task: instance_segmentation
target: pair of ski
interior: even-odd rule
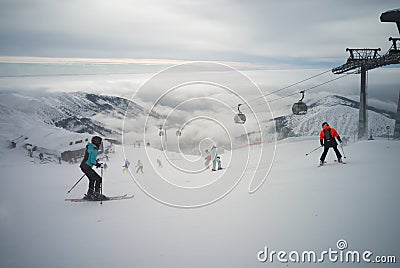
[[[121,195],[108,197],[110,199],[105,200],[101,200],[102,201],[111,201],[118,200],[131,199],[135,196],[134,195],[130,195],[124,194],[125,195]],[[91,200],[86,199],[82,198],[68,198],[64,200],[66,201],[75,202],[91,202],[95,201],[99,202],[100,200]]]
[[[328,165],[327,161],[325,161],[321,166],[321,164],[316,167],[322,167]],[[342,162],[344,161],[340,162],[336,160],[334,160],[334,163],[341,164],[346,164],[346,162]]]

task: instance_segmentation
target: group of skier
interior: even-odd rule
[[[143,168],[144,166],[141,160],[138,160],[136,166],[135,164],[136,172],[137,174],[140,170],[142,174],[143,172],[144,174]],[[125,159],[124,165],[121,167],[123,167],[123,171],[124,173],[128,171],[130,164],[131,163],[127,160],[129,159]],[[157,161],[158,167],[162,167],[162,164],[160,160],[158,158]]]
[[[88,200],[108,200],[107,196],[103,195],[101,190],[102,184],[102,177],[93,169],[93,165],[97,168],[104,168],[104,164],[99,162],[97,158],[100,147],[102,143],[102,138],[95,135],[87,145],[83,160],[80,165],[80,168],[87,177],[89,181],[88,190],[84,198]],[[322,125],[322,129],[320,133],[320,144],[324,149],[320,158],[320,166],[324,165],[327,154],[330,148],[333,148],[339,163],[343,163],[341,154],[337,147],[338,145],[337,140],[342,144],[342,139],[338,133],[334,128],[330,127],[328,123],[324,122]],[[217,146],[213,144],[210,151],[206,150],[205,165],[207,169],[210,167],[210,162],[212,162],[212,172],[222,169],[220,156],[217,153]],[[140,171],[143,173],[143,163],[138,159],[136,174]],[[128,170],[130,163],[126,158],[123,168],[124,172]],[[161,166],[161,162],[158,158],[157,161],[160,168]]]
[[[217,171],[217,164],[218,166],[218,170],[220,170],[222,169],[221,164],[221,159],[219,155],[217,153],[217,148],[215,144],[213,144],[210,151],[208,151],[208,149],[205,150],[206,154],[205,158],[205,162],[204,164],[207,170],[210,166],[210,162],[212,162],[212,171]]]

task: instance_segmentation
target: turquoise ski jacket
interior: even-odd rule
[[[92,167],[96,164],[96,160],[98,155],[98,151],[97,147],[93,144],[89,142],[87,146],[88,158],[86,162],[85,162],[88,166]]]

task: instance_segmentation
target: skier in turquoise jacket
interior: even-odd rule
[[[84,198],[88,200],[106,200],[109,198],[101,194],[102,177],[94,171],[92,167],[96,165],[96,168],[102,167],[102,163],[99,163],[97,159],[98,151],[100,147],[102,142],[102,137],[94,136],[88,144],[87,143],[85,154],[80,166],[81,169],[88,178],[89,180],[89,184],[87,193]]]

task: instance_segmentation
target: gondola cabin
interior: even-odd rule
[[[292,109],[293,114],[298,115],[305,115],[307,112],[307,105],[303,102],[304,96],[305,91],[301,91],[302,97],[299,101],[293,104]]]
[[[236,114],[234,118],[234,122],[240,124],[244,124],[246,122],[246,118],[245,114],[241,113],[237,113],[239,114]]]
[[[240,106],[243,104],[238,104],[238,115],[237,113],[234,117],[234,122],[238,124],[244,124],[246,122],[246,118],[245,114],[240,111]]]
[[[306,104],[304,102],[300,101],[298,102],[293,104],[292,109],[293,114],[298,115],[305,115],[307,112],[307,108],[308,108]]]

